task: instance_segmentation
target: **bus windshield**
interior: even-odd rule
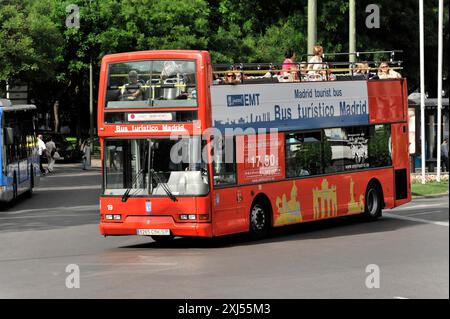
[[[197,106],[196,70],[195,61],[183,60],[143,60],[135,61],[115,63],[110,64],[108,68],[107,88],[106,97],[106,108],[135,108],[158,107],[193,107]]]
[[[141,139],[109,139],[105,141],[104,156],[105,195],[122,195],[128,192],[130,196],[143,195],[168,196],[167,188],[174,196],[197,196],[206,195],[209,190],[208,182],[207,165],[201,161],[201,145],[199,138],[191,137],[178,139],[163,138]]]

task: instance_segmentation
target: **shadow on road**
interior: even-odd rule
[[[247,234],[239,234],[213,238],[175,238],[172,242],[162,243],[154,242],[118,247],[124,249],[144,248],[163,249],[207,248],[226,248],[232,246],[246,246],[266,244],[274,242],[293,241],[351,236],[362,234],[386,232],[391,231],[395,231],[401,228],[410,227],[418,224],[412,222],[386,218],[382,218],[374,222],[364,222],[360,216],[349,216],[339,218],[281,227],[273,229],[269,237],[262,240],[251,240]]]
[[[31,198],[21,195],[16,201],[9,203],[0,203],[0,232],[28,231],[29,230],[48,230],[66,227],[99,223],[99,212],[98,208],[99,202],[101,180],[100,171],[94,168],[84,172],[79,165],[67,164],[57,164],[54,172],[40,178],[39,186],[36,187]]]

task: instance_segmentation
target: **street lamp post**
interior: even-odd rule
[[[439,7],[438,30],[438,88],[437,97],[438,101],[437,106],[437,159],[437,173],[436,180],[440,183],[441,175],[441,133],[442,125],[441,121],[442,115],[442,80],[443,46],[442,40],[443,36],[443,0],[439,0]]]
[[[355,62],[357,57],[353,54],[356,50],[356,13],[355,0],[349,0],[349,52],[351,53],[349,57],[350,62]]]
[[[317,21],[316,23],[317,17],[317,1],[315,0],[308,0],[308,54],[312,54],[313,52],[313,48],[317,43]]]
[[[420,57],[420,97],[421,103],[420,101],[421,109],[421,166],[422,184],[425,184],[425,156],[426,158],[425,149],[425,94],[424,71],[424,32],[423,9],[423,0],[419,0],[419,23]]]

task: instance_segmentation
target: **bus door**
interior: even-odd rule
[[[211,144],[213,186],[212,197],[212,209],[213,213],[212,218],[214,235],[223,235],[236,232],[246,231],[246,216],[243,211],[242,197],[237,186],[237,179],[235,157],[235,138],[231,137],[221,138],[214,139]]]

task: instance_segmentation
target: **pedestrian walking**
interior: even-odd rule
[[[90,155],[91,150],[90,148],[90,144],[89,140],[87,140],[83,142],[80,149],[81,149],[83,155],[82,156],[82,169],[85,170],[86,170],[90,162],[90,158],[91,154]]]
[[[38,154],[40,158],[40,164],[39,162],[40,168],[40,170],[41,174],[45,175],[46,174],[46,170],[44,168],[42,164],[45,154],[46,148],[46,144],[44,143],[42,134],[39,134],[37,138],[38,146]]]
[[[448,142],[448,137],[445,137],[443,142],[441,145],[441,160],[444,164],[446,172],[449,172],[449,158],[448,151],[449,153]]]
[[[47,169],[49,173],[53,172],[55,162],[56,146],[54,142],[50,136],[50,140],[49,141],[45,143],[46,149],[46,153],[48,164]]]

